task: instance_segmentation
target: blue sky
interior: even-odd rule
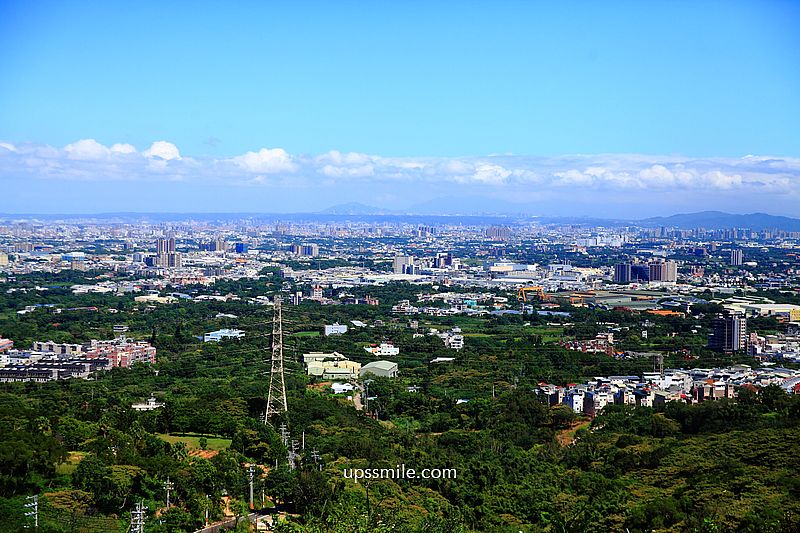
[[[8,192],[0,212],[59,211],[72,190],[72,211],[121,210],[118,191],[142,210],[278,210],[319,209],[336,202],[352,200],[403,208],[437,198],[484,198],[525,204],[532,213],[555,208],[599,214],[620,202],[638,215],[714,207],[740,212],[761,209],[799,216],[800,88],[800,5],[796,2],[229,2],[19,2],[0,2],[0,142],[0,181]],[[582,199],[567,191],[571,185],[594,192]],[[165,206],[151,198],[158,190],[172,198]],[[668,199],[663,193],[677,188],[687,191]]]

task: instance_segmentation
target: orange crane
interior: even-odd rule
[[[518,301],[523,302],[528,301],[528,296],[530,292],[537,296],[540,300],[544,301],[548,299],[548,297],[541,286],[525,286],[518,289],[517,297]]]

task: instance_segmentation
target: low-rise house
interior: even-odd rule
[[[371,362],[363,366],[360,371],[360,377],[364,378],[369,375],[380,377],[396,378],[398,374],[398,363],[382,360]]]
[[[155,397],[151,396],[146,402],[132,404],[131,408],[138,411],[150,411],[164,406],[164,404],[156,401]]]
[[[388,356],[395,356],[399,354],[400,350],[396,347],[389,343],[382,343],[378,345],[374,344],[363,348],[364,350],[374,355],[383,357]]]
[[[324,336],[338,335],[342,335],[348,331],[348,326],[339,324],[335,323],[331,325],[324,325]]]
[[[219,342],[225,339],[239,339],[245,337],[245,332],[241,330],[235,329],[221,329],[216,331],[210,332],[205,334],[203,338],[204,342]]]
[[[345,359],[343,360],[321,361],[312,361],[307,364],[307,374],[325,380],[333,380],[337,379],[344,380],[352,380],[359,377],[362,364]]]
[[[303,354],[303,361],[306,365],[310,362],[314,362],[330,360],[348,360],[345,356],[337,352],[326,353],[324,352],[312,352]]]
[[[7,339],[0,337],[0,353],[4,352],[13,348],[13,341],[9,339]]]
[[[334,394],[340,394],[348,392],[351,392],[355,390],[355,386],[351,383],[333,383],[331,386]]]

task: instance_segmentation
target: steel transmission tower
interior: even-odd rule
[[[264,422],[269,423],[273,422],[275,417],[279,417],[285,414],[288,410],[285,385],[283,358],[282,327],[281,297],[277,294],[274,299],[274,309],[272,339],[272,350],[271,367],[269,389],[267,403],[264,416]]]

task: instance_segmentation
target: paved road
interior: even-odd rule
[[[361,399],[363,392],[363,387],[360,383],[355,391],[353,391],[353,402],[356,409],[360,411],[363,410],[363,405]]]

